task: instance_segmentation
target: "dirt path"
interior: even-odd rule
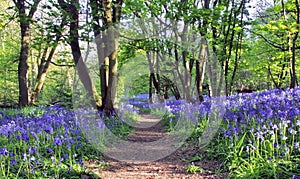
[[[109,165],[107,166],[98,167],[97,162],[91,162],[87,165],[90,166],[88,170],[92,171],[96,174],[101,178],[135,178],[139,179],[180,178],[226,178],[226,175],[221,175],[213,174],[211,171],[218,167],[218,162],[204,161],[196,163],[204,170],[200,173],[190,173],[186,172],[187,166],[191,165],[184,160],[191,157],[195,154],[201,152],[195,147],[191,144],[184,144],[183,146],[168,156],[163,158],[156,161],[144,162],[122,162],[111,158],[106,156],[103,161]],[[133,148],[137,150],[145,150],[138,148],[139,144],[145,144],[157,141],[168,135],[158,118],[150,115],[143,114],[139,120],[135,125],[135,132],[129,136],[128,135],[127,141],[133,143]],[[132,151],[126,150],[122,151],[118,151],[124,155],[130,155],[129,151],[132,155]],[[146,153],[151,153],[154,147],[150,147],[149,151],[143,151]]]

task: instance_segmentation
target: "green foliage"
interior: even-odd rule
[[[173,114],[168,112],[164,112],[166,113],[162,116],[162,122],[165,127],[169,132],[174,130],[174,128],[177,124],[178,120],[176,116]]]
[[[8,7],[12,5],[10,1],[4,0],[0,6],[0,17],[1,15],[0,24],[0,104],[9,105],[15,105],[18,100],[18,84],[17,77],[18,59],[20,44],[20,37],[15,34],[18,34],[19,27],[17,23],[13,21],[13,16],[14,10]]]
[[[203,169],[201,167],[197,166],[196,167],[193,163],[192,165],[188,166],[186,170],[188,173],[198,173],[196,172],[202,173],[203,171]]]
[[[123,122],[122,119],[116,116],[112,116],[114,117],[106,118],[104,122],[107,127],[108,127],[113,134],[123,139],[130,134],[133,130],[132,126],[131,126],[128,124]],[[125,120],[135,120],[133,115],[134,114],[130,113],[126,116],[129,118]]]
[[[292,53],[293,49],[291,49],[293,43],[291,39],[295,39],[299,30],[296,15],[297,17],[296,5],[295,1],[289,1],[284,1],[284,6],[278,2],[273,5],[270,5],[266,10],[262,12],[262,17],[258,17],[253,23],[251,30],[252,36],[256,38],[253,40],[250,51],[250,54],[246,54],[254,61],[253,67],[257,69],[253,75],[257,72],[264,78],[265,83],[272,83],[272,88],[277,87],[277,88],[288,87],[290,78],[289,72],[290,68],[290,61],[292,57]],[[297,54],[296,61],[296,65],[300,62]],[[299,46],[300,45],[298,41],[296,40],[294,45]],[[251,57],[255,53],[256,59]],[[253,79],[260,79],[258,76]],[[298,66],[296,70],[297,71],[299,70],[299,66]],[[261,63],[255,63],[259,61]]]
[[[229,178],[289,178],[291,174],[298,176],[300,174],[298,170],[300,163],[298,159],[299,155],[295,155],[294,151],[299,149],[294,148],[299,139],[295,133],[290,133],[284,125],[279,129],[274,129],[274,132],[270,134],[268,138],[261,139],[252,133],[247,132],[242,135],[236,136],[235,135],[231,138],[224,137],[220,132],[211,143],[205,149],[205,153],[197,155],[187,161],[192,162],[205,159],[222,161],[222,169],[229,172]],[[201,136],[202,127],[200,125],[196,130],[194,134],[189,140],[195,141],[198,139],[195,136]],[[247,124],[247,129],[253,128],[255,125],[254,119],[252,123]],[[222,124],[221,128],[228,128],[227,124]],[[279,145],[275,146],[274,143]]]
[[[65,72],[61,69],[54,69],[50,71],[48,75],[52,78],[48,78],[45,85],[44,84],[43,89],[41,92],[39,96],[39,101],[36,103],[39,105],[44,105],[58,103],[67,107],[72,107],[72,96],[73,94],[72,87],[69,80],[73,80],[74,79],[69,79],[67,78],[72,78],[67,76],[71,69],[65,69],[69,72]]]
[[[136,95],[146,93],[148,93],[149,89],[149,76],[150,75],[146,74],[141,76],[140,77],[133,81],[133,82],[130,88],[130,95]]]
[[[131,96],[143,93],[147,93],[149,89],[148,85],[149,81],[150,80],[145,78],[150,74],[149,70],[145,55],[141,52],[139,52],[136,54],[138,55],[133,58],[129,59],[127,63],[123,65],[121,69],[119,71],[119,81],[121,82],[120,87],[124,96]]]

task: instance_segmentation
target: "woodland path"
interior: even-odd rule
[[[109,165],[107,166],[98,167],[97,161],[90,161],[86,166],[91,166],[86,169],[92,171],[96,174],[101,178],[106,179],[110,178],[114,179],[118,178],[123,179],[131,178],[138,179],[160,179],[179,178],[184,179],[189,178],[193,179],[204,178],[226,178],[226,174],[214,174],[212,171],[218,167],[218,162],[210,161],[203,161],[195,162],[195,165],[200,166],[204,171],[200,173],[188,173],[186,170],[190,163],[186,162],[186,159],[191,158],[194,154],[202,152],[194,145],[190,143],[186,143],[174,152],[166,157],[163,158],[156,161],[143,163],[137,162],[125,162],[116,160],[106,156],[104,156],[103,161]],[[167,135],[168,135],[161,123],[159,118],[151,115],[146,114],[142,114],[136,126],[135,130],[127,139],[128,141],[136,143],[151,142],[155,141]],[[125,153],[128,151],[119,151]],[[81,178],[90,178],[86,176]]]

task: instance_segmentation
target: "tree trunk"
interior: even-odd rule
[[[19,104],[20,106],[24,106],[28,105],[29,101],[28,79],[28,71],[29,65],[28,67],[29,45],[30,34],[29,29],[29,24],[25,22],[21,22],[20,26],[21,28],[21,49],[19,59],[18,71],[19,91]],[[24,14],[25,12],[25,7],[24,9]]]
[[[152,84],[149,84],[149,100],[153,102],[152,95],[152,86],[153,84],[155,89],[158,96],[160,93],[160,85],[158,80],[155,76],[154,64],[157,63],[156,58],[156,57],[153,53],[153,63],[151,60],[151,56],[150,52],[147,52],[146,54],[148,62],[149,69],[150,73],[149,82],[150,83]],[[151,96],[150,94],[151,92]]]
[[[67,15],[70,16],[71,20],[70,25],[70,44],[72,52],[73,59],[75,64],[78,71],[79,77],[84,86],[84,87],[87,92],[87,99],[89,99],[90,100],[93,107],[97,108],[101,107],[101,99],[97,92],[97,91],[89,75],[88,69],[87,68],[83,60],[79,43],[79,36],[78,32],[79,24],[79,15],[77,7],[79,5],[79,1],[77,0],[71,2],[71,4],[66,3],[64,0],[58,0],[59,3],[61,7],[64,11],[68,13]]]
[[[153,93],[152,90],[152,86],[153,80],[151,74],[149,76],[149,88],[148,92],[149,100],[150,103],[153,103],[153,99],[152,94]]]
[[[18,70],[19,95],[19,105],[21,106],[25,106],[29,104],[29,100],[28,79],[28,67],[29,69],[28,63],[30,39],[30,24],[33,16],[37,9],[38,3],[39,5],[40,0],[35,0],[29,9],[28,15],[26,12],[27,7],[25,5],[25,0],[15,0],[14,2],[15,4],[18,9],[18,15],[20,23],[21,33],[21,47],[19,59]]]
[[[184,89],[185,93],[185,99],[190,102],[192,102],[194,101],[192,97],[191,86],[191,73],[190,73],[192,70],[190,64],[187,59],[188,52],[185,50],[183,50],[181,54],[182,56],[182,61],[184,69],[184,73],[183,82],[184,82],[182,85]],[[181,42],[184,44],[188,42],[187,36],[188,34],[188,26],[186,22],[185,22],[182,33],[181,34],[180,39],[181,37]]]
[[[296,47],[296,40],[297,42],[299,31],[295,32],[294,37],[292,41],[292,57],[290,61],[290,88],[294,88],[296,87],[296,83],[297,79],[295,66],[296,60],[296,51],[295,53]],[[300,23],[300,9],[298,0],[295,0],[296,10],[297,19],[296,20],[298,26]]]
[[[107,33],[107,39],[105,42],[105,47],[108,47],[109,53],[108,57],[109,61],[108,72],[108,83],[107,90],[104,107],[104,111],[110,114],[114,109],[114,102],[116,94],[117,80],[117,69],[118,63],[117,58],[118,54],[119,38],[119,26],[121,15],[123,0],[119,0],[115,1],[112,5],[112,2],[108,0],[103,0],[102,3],[103,18],[102,19],[104,26],[108,28],[106,29]]]
[[[40,63],[38,66],[38,73],[34,88],[33,92],[31,96],[30,104],[32,105],[38,100],[38,96],[44,84],[47,73],[53,57],[59,42],[62,36],[62,31],[58,30],[56,33],[56,38],[52,47],[48,55],[47,60],[46,58],[48,51],[49,47],[45,48],[45,49],[42,55]],[[60,25],[61,30],[66,24],[67,23],[65,18],[63,18],[61,23]],[[48,43],[51,43],[51,37],[50,39],[46,39]]]
[[[34,104],[38,99],[38,96],[44,84],[47,73],[51,62],[54,54],[55,53],[56,45],[54,48],[53,46],[48,56],[47,60],[43,59],[41,61],[41,65],[39,67],[37,78],[33,93],[32,93],[31,97],[30,104]],[[42,58],[44,58],[43,56]]]
[[[203,101],[204,100],[203,95],[203,85],[205,73],[206,63],[208,59],[208,52],[206,48],[208,44],[207,45],[207,41],[203,38],[201,40],[201,44],[199,58],[196,62],[196,83],[197,93],[197,97],[199,101]]]
[[[231,94],[232,92],[232,88],[234,83],[235,77],[237,71],[240,58],[241,54],[240,56],[239,49],[241,52],[242,48],[243,34],[243,29],[242,31],[238,33],[237,42],[236,41],[235,57],[234,66],[232,74],[229,88],[229,91],[227,92],[228,95],[228,92]],[[243,17],[245,16],[243,16],[245,8],[245,4],[242,0],[241,4],[242,2],[241,12],[240,25],[241,27],[245,26],[243,24]],[[225,90],[227,91],[227,89]]]
[[[110,37],[114,42],[113,43],[113,47],[114,51],[109,56],[109,76],[108,81],[107,92],[104,109],[106,111],[113,111],[114,109],[114,101],[116,93],[117,72],[117,66],[118,44],[118,34],[114,34],[116,33],[113,31]]]

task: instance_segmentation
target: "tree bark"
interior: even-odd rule
[[[235,77],[237,71],[240,58],[241,54],[240,56],[239,49],[241,52],[242,48],[243,34],[243,29],[242,30],[242,31],[238,33],[237,42],[236,41],[235,58],[233,70],[231,77],[229,88],[229,90],[227,93],[226,91],[227,95],[228,95],[232,93],[232,88],[234,83]],[[244,16],[245,4],[243,0],[241,6],[241,11],[240,26],[243,28],[243,18]],[[227,89],[225,90],[227,91]]]
[[[38,100],[38,96],[44,84],[47,73],[50,65],[52,61],[52,59],[54,55],[59,42],[62,36],[62,32],[58,30],[56,33],[56,39],[48,55],[47,60],[46,58],[48,50],[48,47],[44,50],[40,63],[38,67],[38,72],[37,79],[35,85],[34,90],[31,96],[30,104],[32,105]],[[64,17],[61,23],[60,26],[62,28],[66,25],[65,18]],[[47,39],[48,43],[50,43],[51,39]]]
[[[296,42],[298,38],[299,33],[299,29],[296,33],[295,31],[294,37],[292,41],[292,56],[290,62],[290,88],[294,88],[296,87],[296,83],[297,79],[295,66],[296,60]],[[300,24],[300,9],[298,0],[295,0],[296,10],[296,20],[298,27]]]
[[[103,43],[105,43],[105,47],[109,47],[106,49],[109,51],[108,58],[108,76],[107,89],[105,99],[104,110],[108,113],[114,111],[114,102],[116,94],[117,80],[117,69],[118,63],[117,58],[118,54],[119,38],[119,26],[121,15],[123,0],[119,0],[115,1],[112,5],[112,2],[108,0],[103,0],[102,3],[102,8],[103,14],[102,21],[107,33],[107,40]]]
[[[21,21],[21,49],[19,58],[18,71],[19,91],[19,104],[20,106],[24,106],[28,105],[29,101],[28,79],[28,71],[29,65],[28,67],[29,45],[30,34],[29,29],[29,24],[23,23]]]
[[[70,19],[70,44],[72,52],[73,59],[75,64],[78,71],[79,77],[85,88],[87,92],[87,97],[91,102],[92,106],[96,108],[100,108],[101,106],[101,99],[97,92],[97,91],[89,75],[88,69],[87,68],[83,60],[79,43],[79,36],[78,32],[79,26],[79,13],[77,7],[79,5],[79,1],[77,0],[72,1],[70,5],[63,0],[58,0],[59,3],[61,8],[66,12]]]
[[[106,41],[107,43],[107,31],[101,31],[101,25],[100,27],[101,22],[100,22],[103,18],[102,7],[102,3],[97,0],[92,0],[90,1],[90,5],[92,12],[92,19],[93,17],[92,26],[93,30],[97,48],[98,63],[99,67],[100,77],[100,88],[102,99],[102,104],[101,109],[103,109],[106,103],[108,83],[108,72],[109,60],[107,56],[108,50],[105,44]]]
[[[39,5],[40,0],[34,0],[32,5],[31,6],[29,11],[27,15],[26,10],[27,8],[25,4],[27,2],[24,0],[13,0],[13,1],[18,9],[18,17],[20,18],[21,38],[21,48],[19,57],[18,72],[19,95],[19,105],[21,106],[25,106],[29,104],[29,100],[28,79],[28,67],[29,69],[28,61],[30,46],[29,48],[30,42],[30,26],[32,18],[37,9],[38,3]]]
[[[208,45],[206,39],[202,38],[201,39],[201,43],[199,57],[197,61],[196,62],[196,83],[197,93],[197,97],[199,101],[203,101],[204,100],[203,95],[203,85],[205,73],[206,65],[207,60],[208,62],[208,51],[207,47]]]

